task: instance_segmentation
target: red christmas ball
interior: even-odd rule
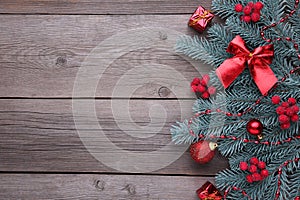
[[[236,4],[235,7],[235,11],[238,12],[242,12],[243,11],[243,7],[242,4]]]
[[[250,120],[247,124],[247,127],[246,128],[248,132],[252,135],[260,135],[262,133],[263,129],[263,125],[260,121],[256,119],[254,119]]]
[[[205,164],[212,160],[215,154],[215,150],[217,146],[217,144],[216,143],[204,140],[195,143],[190,146],[190,153],[192,158],[197,162],[203,164]]]

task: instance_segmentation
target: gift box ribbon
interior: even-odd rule
[[[205,10],[200,16],[199,14],[196,16],[195,17],[189,24],[189,26],[192,26],[197,24],[198,22],[199,21],[205,19],[207,19],[211,17],[209,14],[210,14],[210,11]]]
[[[271,88],[277,83],[277,79],[274,73],[269,66],[272,62],[274,55],[274,48],[272,44],[259,47],[255,49],[252,53],[246,48],[244,40],[240,36],[236,36],[230,43],[226,51],[235,55],[235,56],[231,58],[227,59],[220,65],[216,71],[216,73],[225,88],[229,87],[234,80],[241,74],[246,67],[246,63],[247,63],[252,77],[257,86],[262,94],[266,95]]]

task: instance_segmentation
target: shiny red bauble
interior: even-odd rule
[[[252,135],[261,135],[263,130],[263,125],[260,121],[256,119],[254,119],[250,120],[247,124],[247,127],[246,128],[248,132]]]
[[[216,143],[204,140],[195,143],[190,146],[190,153],[192,158],[197,162],[203,164],[207,163],[212,160],[215,154],[215,150],[217,146],[217,144]]]

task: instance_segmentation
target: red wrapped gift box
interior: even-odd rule
[[[211,22],[214,16],[215,15],[210,12],[204,8],[205,7],[199,6],[195,11],[190,18],[189,22],[188,23],[189,26],[200,32],[202,32],[206,29],[207,25]]]

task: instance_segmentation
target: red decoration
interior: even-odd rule
[[[206,29],[207,25],[211,22],[214,16],[214,15],[204,8],[205,7],[199,6],[192,15],[189,20],[188,25],[190,26],[196,30],[200,32],[202,32]]]
[[[261,16],[261,14],[260,12],[264,5],[263,6],[262,2],[256,2],[255,4],[252,2],[248,2],[248,4],[244,7],[240,4],[236,4],[234,8],[236,12],[243,13],[242,17],[241,15],[241,20],[248,23],[252,21],[254,23],[259,21]]]
[[[202,75],[204,76],[200,79],[201,78],[194,78],[192,82],[191,83],[191,88],[193,92],[198,92],[202,95],[200,95],[203,99],[207,99],[212,95],[216,93],[216,88],[212,86],[208,87],[208,84],[210,79],[209,75],[205,74],[207,75]]]
[[[200,187],[196,192],[200,200],[222,200],[222,195],[220,193],[213,184],[208,181]]]
[[[299,121],[299,117],[298,114],[299,110],[299,106],[295,103],[297,103],[297,100],[296,99],[291,97],[286,102],[282,102],[281,105],[276,108],[276,112],[278,115],[278,120],[280,124],[281,129],[286,129],[290,128],[291,122],[295,122]],[[273,96],[272,99],[272,103],[275,104],[279,104],[280,102],[280,97],[276,96]]]
[[[243,7],[242,4],[236,4],[235,7],[235,11],[238,12],[242,12],[243,11]]]
[[[279,104],[281,100],[280,96],[276,95],[271,98],[273,99],[271,99],[273,104]]]
[[[202,140],[191,145],[190,148],[190,153],[192,158],[197,162],[203,164],[205,164],[212,160],[215,154],[215,150],[217,146],[217,144],[213,142],[205,141],[207,140]]]
[[[226,51],[235,55],[235,56],[231,58],[225,60],[219,67],[216,71],[217,74],[222,83],[225,88],[229,87],[234,80],[244,71],[246,63],[248,63],[251,75],[259,89],[262,94],[266,95],[269,90],[277,83],[277,79],[275,75],[269,66],[272,62],[274,54],[274,49],[273,45],[268,45],[256,48],[252,53],[246,48],[244,40],[240,36],[236,36],[230,43]]]
[[[261,181],[266,178],[269,174],[268,170],[266,168],[265,170],[266,164],[266,163],[262,161],[259,161],[258,158],[254,157],[251,157],[249,161],[249,165],[248,163],[244,161],[240,162],[240,169],[243,169],[241,170],[246,171],[248,168],[248,173],[249,172],[252,174],[247,174],[246,177],[246,181],[249,183],[258,182],[256,181]],[[247,167],[247,169],[245,170],[244,169]]]
[[[254,119],[250,120],[247,124],[247,128],[246,126],[248,132],[252,135],[261,135],[263,130],[263,126],[261,122],[260,121],[256,119]]]
[[[240,162],[240,169],[244,171],[248,169],[248,165],[247,162]]]

